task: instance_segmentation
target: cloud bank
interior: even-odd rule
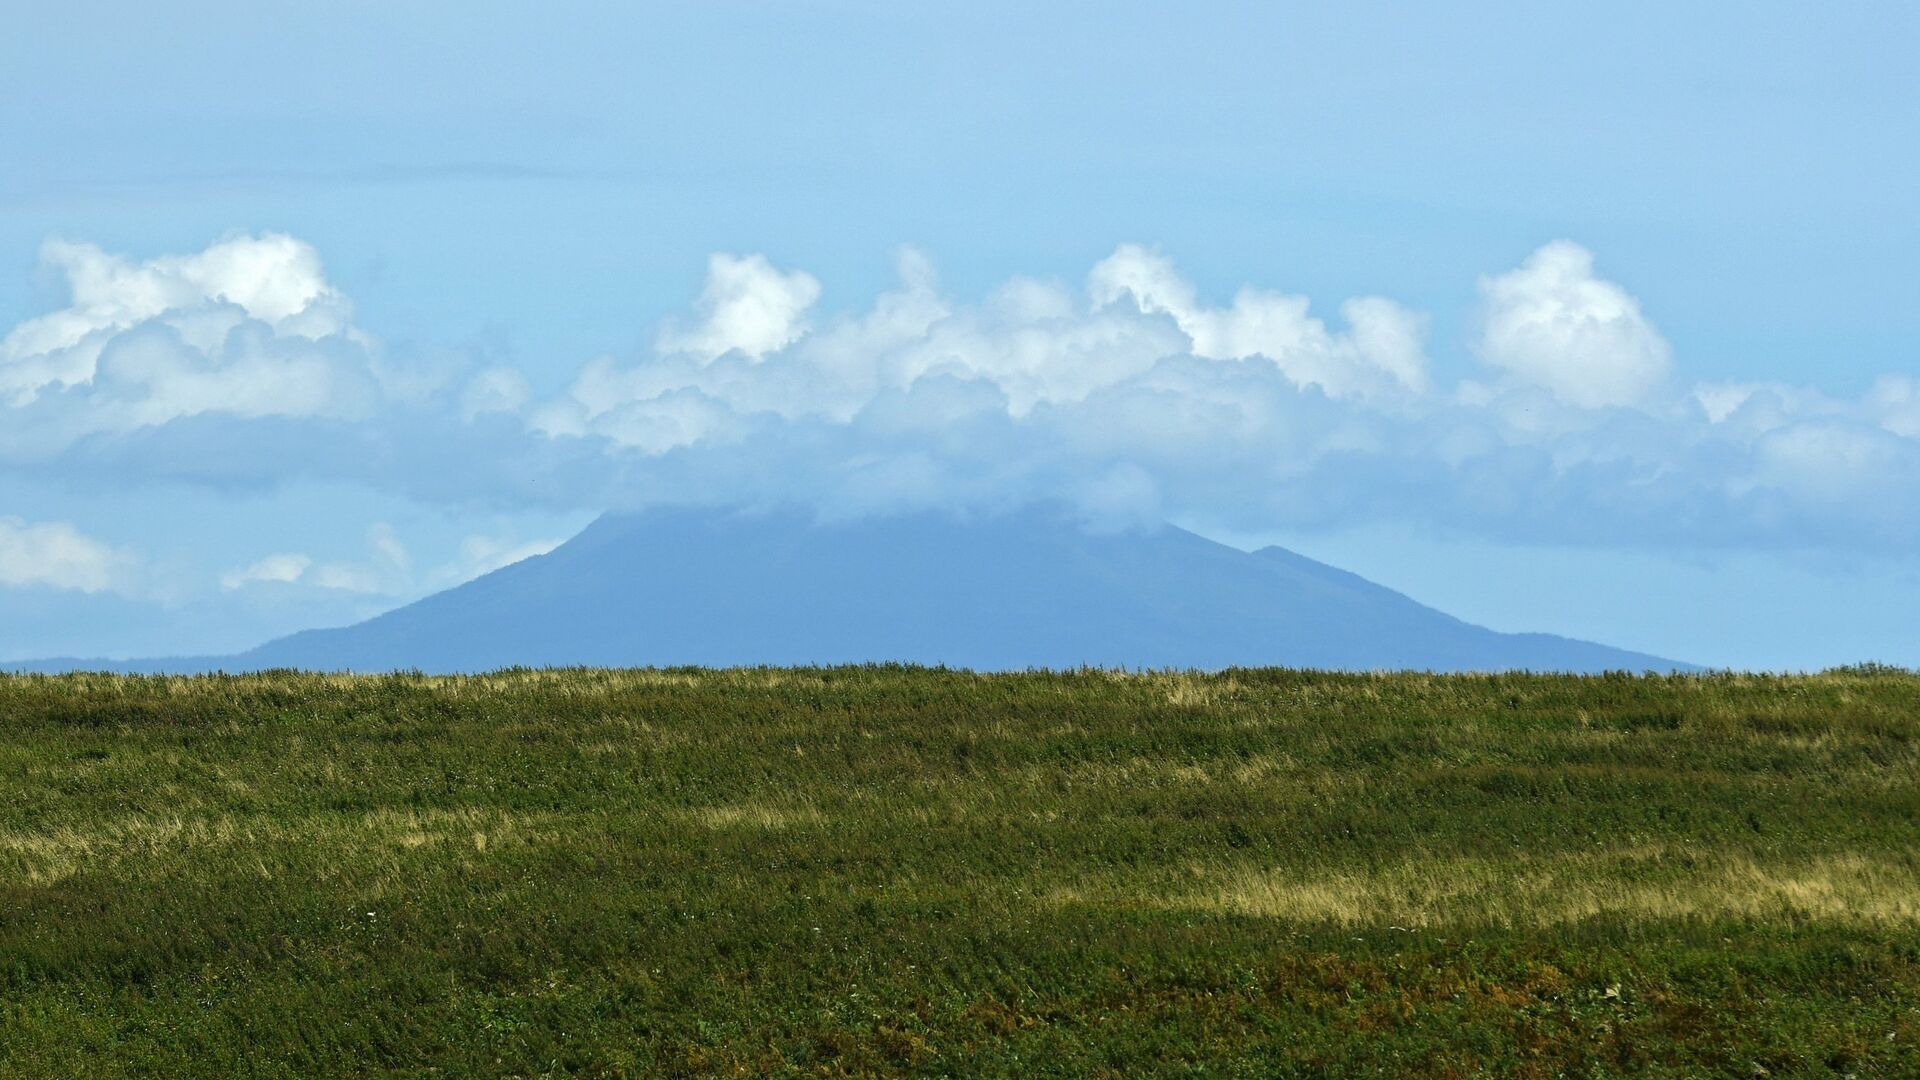
[[[0,342],[0,466],[104,484],[163,478],[215,485],[268,485],[303,476],[352,481],[426,501],[567,507],[804,502],[831,516],[927,507],[990,508],[1043,499],[1069,501],[1100,522],[1178,518],[1246,530],[1406,520],[1501,540],[1599,545],[1791,546],[1899,550],[1920,539],[1920,380],[1894,372],[1854,400],[1798,385],[1690,382],[1641,304],[1577,244],[1560,240],[1479,281],[1475,370],[1446,379],[1427,354],[1427,317],[1380,296],[1349,299],[1325,316],[1304,297],[1253,285],[1211,304],[1156,250],[1123,244],[1076,284],[1016,277],[976,301],[946,296],[928,259],[904,252],[897,285],[861,310],[821,313],[819,280],[756,255],[715,255],[690,313],[663,326],[647,355],[589,359],[560,394],[541,400],[513,368],[400,363],[362,327],[308,245],[272,235],[228,238],[197,254],[137,262],[77,243],[49,243],[42,258],[69,286],[69,305],[16,326]],[[235,586],[315,575],[290,557],[235,569]]]

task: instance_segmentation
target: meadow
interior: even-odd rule
[[[1920,676],[1871,666],[1810,676],[1432,676],[1237,670],[1214,674],[1085,672],[988,675],[897,666],[828,669],[511,671],[476,677],[264,675],[222,677],[4,676],[0,692],[0,1076],[414,1076],[1920,1076]]]

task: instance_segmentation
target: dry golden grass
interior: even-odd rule
[[[378,810],[355,814],[318,814],[283,820],[233,815],[195,816],[126,816],[78,827],[62,826],[41,831],[11,830],[0,834],[0,886],[49,886],[78,874],[116,872],[117,865],[142,860],[180,862],[199,858],[224,860],[248,849],[264,850],[292,846],[339,852],[341,864],[367,865],[386,849],[416,849],[432,845],[470,845],[479,850],[540,841],[543,820],[550,827],[553,815],[510,814],[496,809],[464,808],[453,810]]]
[[[1419,929],[1546,928],[1601,917],[1633,921],[1743,919],[1822,922],[1839,925],[1920,928],[1920,864],[1910,857],[1845,853],[1771,862],[1748,857],[1649,846],[1533,857],[1520,852],[1503,859],[1444,857],[1418,858],[1372,870],[1192,867],[1198,886],[1165,899],[1169,907],[1354,927]],[[1128,889],[1078,897],[1125,903]]]
[[[749,802],[697,808],[686,813],[692,820],[707,827],[717,829],[747,828],[773,830],[822,823],[826,817],[812,805],[783,806],[764,802]]]

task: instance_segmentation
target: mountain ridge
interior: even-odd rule
[[[1276,546],[1248,553],[1172,527],[1090,532],[1059,509],[1043,507],[965,518],[932,512],[824,523],[797,509],[746,511],[682,508],[604,515],[560,547],[350,626],[301,631],[229,656],[160,658],[119,662],[55,659],[0,664],[9,670],[234,671],[269,669],[474,671],[516,666],[808,665],[892,661],[992,670],[1050,667],[1201,668],[1277,666],[1367,670],[1691,670],[1682,662],[1550,634],[1508,634],[1470,624],[1369,580]]]

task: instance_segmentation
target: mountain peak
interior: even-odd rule
[[[1674,661],[1546,635],[1499,633],[1462,622],[1364,578],[1276,547],[1246,553],[1171,526],[1091,531],[1060,509],[1041,506],[1000,513],[914,513],[836,521],[791,508],[744,510],[681,507],[603,515],[567,544],[354,626],[296,633],[234,657],[125,666],[195,670],[291,667],[315,669],[469,671],[511,666],[823,664],[896,661],[996,670],[1047,667],[1211,668],[1274,665],[1340,669],[1533,670],[1680,669]]]

